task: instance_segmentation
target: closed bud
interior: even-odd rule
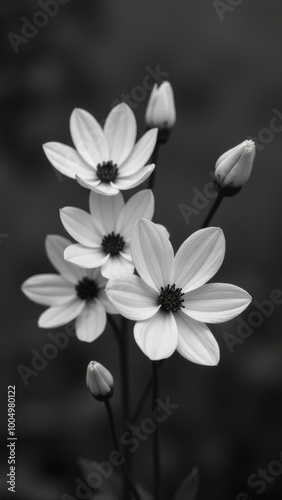
[[[147,107],[145,117],[145,121],[148,128],[152,128],[156,127],[162,130],[170,130],[174,126],[176,119],[176,114],[173,90],[171,84],[166,81],[159,85],[155,84],[152,90]]]
[[[112,374],[101,364],[95,361],[91,361],[87,368],[86,380],[86,384],[89,389],[91,393],[97,400],[101,401],[105,401],[111,397],[113,393],[113,389],[114,381]]]
[[[255,143],[251,140],[247,140],[226,152],[218,158],[215,167],[215,178],[217,183],[223,188],[241,188],[247,181],[251,173],[255,156]]]

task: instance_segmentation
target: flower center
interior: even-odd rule
[[[161,309],[167,312],[176,312],[183,308],[182,302],[185,300],[181,298],[184,294],[181,288],[176,288],[175,284],[171,285],[167,285],[166,287],[161,287],[161,292],[158,298],[158,304],[161,304]]]
[[[102,243],[102,247],[106,254],[115,255],[119,254],[123,249],[125,244],[124,238],[119,234],[120,233],[116,234],[113,232],[103,237]]]
[[[83,279],[79,281],[75,287],[76,292],[78,297],[82,300],[90,301],[91,300],[97,297],[99,289],[95,281],[87,277],[84,277]]]
[[[105,162],[101,163],[103,164],[98,164],[97,169],[97,176],[102,182],[109,183],[115,180],[118,174],[118,170],[117,165],[112,162],[114,161],[109,161]]]

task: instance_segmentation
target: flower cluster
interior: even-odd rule
[[[251,300],[249,294],[240,288],[229,284],[207,284],[222,264],[225,252],[225,241],[221,229],[212,227],[197,231],[184,241],[175,256],[166,228],[152,222],[154,211],[154,195],[150,189],[142,189],[125,202],[121,192],[138,186],[148,178],[155,168],[153,163],[147,164],[160,140],[160,130],[170,131],[174,124],[176,117],[172,87],[168,82],[153,88],[146,112],[146,124],[149,129],[136,144],[137,125],[134,115],[128,105],[122,103],[113,108],[106,120],[103,129],[93,116],[85,110],[75,109],[70,117],[70,131],[75,148],[55,142],[44,144],[45,155],[57,170],[90,190],[89,212],[75,207],[65,207],[59,213],[65,229],[75,242],[60,236],[48,236],[46,240],[47,256],[59,274],[44,274],[31,277],[23,283],[22,290],[29,299],[49,308],[40,315],[38,323],[41,328],[59,327],[75,319],[77,339],[90,343],[98,338],[106,327],[107,314],[118,314],[135,321],[134,337],[141,350],[153,361],[170,357],[175,350],[192,362],[213,366],[219,362],[219,346],[206,323],[217,323],[230,320],[242,312]],[[222,186],[238,187],[245,183],[250,174],[255,153],[252,141],[246,141],[220,157],[215,166],[215,181]],[[92,371],[99,375],[99,367],[90,365]]]

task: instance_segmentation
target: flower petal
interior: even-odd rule
[[[117,225],[117,221],[121,210],[124,205],[124,201],[123,197],[121,193],[110,197],[99,194],[95,192],[90,192],[89,202],[90,212],[94,219],[97,226],[99,226],[100,233],[104,236],[116,231]]]
[[[114,278],[109,281],[106,287],[106,293],[109,299],[114,306],[121,314],[127,318],[135,321],[148,319],[156,313],[160,309],[160,305],[157,304],[157,295],[155,291],[144,283],[139,277],[134,275],[130,276],[126,276]]]
[[[103,332],[106,326],[107,319],[105,310],[103,306],[98,299],[90,302],[86,304],[83,310],[77,318],[76,321],[76,335],[79,340],[87,342],[92,342],[98,338]]]
[[[98,248],[91,248],[78,244],[74,244],[67,247],[64,253],[64,256],[67,261],[72,263],[83,268],[89,268],[98,267],[105,263],[109,259],[109,254],[105,255],[104,251]]]
[[[179,339],[177,349],[182,356],[192,362],[203,365],[217,365],[220,357],[220,353],[218,344],[207,325],[192,319],[186,315],[182,311],[175,314],[175,318],[179,333]]]
[[[117,232],[121,234],[122,237],[126,239],[130,237],[135,224],[139,218],[143,218],[151,220],[153,216],[154,212],[154,196],[151,190],[147,189],[139,192],[134,195],[129,199],[120,212],[118,219],[117,226]]]
[[[66,207],[60,210],[60,217],[63,225],[67,232],[77,241],[81,244],[85,246],[92,247],[100,247],[102,238],[100,234],[96,232],[91,215],[85,211],[81,209],[73,207]]]
[[[183,304],[185,307],[182,312],[196,320],[209,323],[219,323],[233,319],[241,313],[251,303],[251,296],[244,290],[236,286],[230,284],[212,283],[213,284],[208,284],[185,294]]]
[[[68,281],[73,284],[77,284],[77,281],[81,279],[83,275],[82,270],[72,264],[68,262],[64,259],[64,252],[67,247],[71,245],[71,241],[61,236],[57,235],[47,235],[45,242],[45,246],[47,255],[50,261],[57,271]]]
[[[174,256],[172,246],[169,240],[161,229],[155,224],[150,221],[143,219],[139,219],[134,228],[131,239],[131,251],[132,259],[137,271],[143,280],[150,286],[159,291],[161,287],[164,287],[170,284],[170,274]]]
[[[108,314],[119,314],[119,313],[115,307],[113,306],[108,297],[105,291],[106,290],[101,290],[98,295],[98,298],[101,303],[105,309]]]
[[[211,227],[210,228],[202,229],[194,233],[188,238],[183,243],[176,254],[172,271],[172,280],[177,286],[181,288],[184,293],[197,288],[209,281],[216,273],[220,267],[223,261],[225,253],[225,239],[221,228]]]
[[[146,320],[137,322],[134,327],[134,336],[135,340],[142,351],[147,356],[152,360],[161,360],[170,357],[174,352],[177,346],[178,340],[178,331],[174,316],[172,313],[167,313],[159,310],[153,317]]]
[[[72,147],[56,142],[50,142],[43,145],[43,149],[47,157],[50,162],[58,171],[74,180],[76,175],[82,176],[87,180],[91,180],[94,174],[93,170],[81,157]]]
[[[154,128],[146,132],[140,139],[136,144],[131,154],[123,164],[119,166],[119,170],[122,175],[130,175],[135,173],[145,166],[147,162],[150,158],[155,148],[158,134],[158,129]]]
[[[101,268],[101,272],[104,277],[108,279],[112,278],[118,275],[120,276],[122,275],[133,274],[134,272],[134,266],[132,262],[124,258],[120,255],[116,255],[114,256],[110,256],[108,260],[103,264]]]
[[[145,181],[151,174],[156,166],[153,164],[147,166],[143,167],[137,172],[131,175],[125,176],[121,176],[121,175],[116,178],[115,182],[112,182],[111,185],[116,189],[122,190],[126,190],[131,189],[139,185]]]
[[[108,146],[103,130],[95,118],[88,112],[82,109],[74,109],[71,115],[70,122],[70,129],[73,142],[77,150],[84,160],[91,166],[96,167],[100,162],[108,160]]]
[[[22,285],[22,291],[29,299],[39,304],[47,306],[63,304],[72,300],[76,297],[74,286],[59,275],[55,274],[42,274],[33,276],[25,281]]]
[[[53,328],[62,326],[68,323],[77,317],[82,311],[85,305],[85,302],[77,298],[65,304],[58,306],[54,306],[50,307],[41,314],[39,318],[38,323],[39,327],[44,328]]]
[[[108,143],[109,151],[109,160],[115,162],[118,166],[123,162],[124,162],[131,152],[135,142],[137,130],[136,120],[132,111],[128,105],[124,103],[120,103],[111,110],[106,120],[104,128],[104,133]]]
[[[83,179],[76,175],[76,179],[79,184],[83,187],[91,190],[92,191],[108,196],[112,196],[118,194],[119,190],[117,187],[116,187],[111,183],[104,183],[99,180],[97,180],[97,176],[92,183]]]

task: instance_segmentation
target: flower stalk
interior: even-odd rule
[[[160,449],[160,437],[158,423],[156,429],[153,435],[153,452],[154,474],[154,496],[155,500],[161,500],[162,496],[161,491],[161,472]],[[152,413],[155,409],[156,401],[158,398],[158,371],[159,365],[158,361],[152,361]]]
[[[109,400],[107,400],[106,402],[105,400],[105,405],[108,417],[109,424],[113,441],[115,447],[117,451],[121,452],[118,439],[114,421],[114,418],[112,408]],[[126,460],[125,460],[122,465],[125,476],[128,484],[136,499],[137,500],[142,500],[137,490],[128,468]]]

